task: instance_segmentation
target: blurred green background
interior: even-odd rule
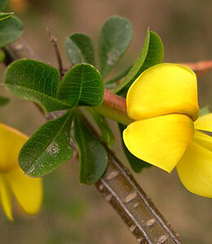
[[[202,60],[212,59],[212,0],[186,0],[171,1],[163,0],[158,1],[152,0],[77,0],[12,0],[10,7],[24,23],[24,37],[44,61],[57,66],[55,55],[52,46],[48,40],[46,28],[48,27],[57,38],[63,60],[65,66],[69,66],[68,60],[65,54],[64,41],[73,32],[84,32],[92,37],[93,41],[97,44],[100,27],[109,16],[118,15],[128,18],[133,25],[134,33],[132,44],[115,72],[132,63],[138,55],[143,43],[147,27],[159,34],[164,42],[166,62],[192,62]],[[42,210],[38,216],[31,218],[23,216],[17,205],[14,206],[15,223],[10,223],[6,218],[0,208],[0,244],[57,244],[113,244],[118,243],[127,244],[136,242],[119,217],[100,195],[93,186],[80,185],[78,179],[78,162],[73,159],[59,169],[44,178],[44,200]],[[184,243],[191,244],[212,244],[212,200],[196,196],[188,192],[181,184],[175,171],[170,175],[157,168],[153,167],[135,176],[142,187],[150,197],[164,216],[179,234]],[[30,135],[46,120],[32,104],[21,101],[9,95],[1,86],[0,93],[11,97],[11,103],[0,110],[0,121],[6,123],[17,128]],[[199,102],[201,106],[211,105],[212,79],[212,72],[199,79]],[[119,138],[113,150],[120,152]],[[127,165],[124,156],[117,153],[120,159]],[[4,68],[1,64],[0,71],[1,82]],[[115,124],[112,123],[115,133],[119,133]]]

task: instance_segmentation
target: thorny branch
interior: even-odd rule
[[[129,228],[130,232],[134,235],[138,243],[145,244],[180,244],[182,243],[175,232],[171,228],[157,209],[138,184],[130,173],[116,157],[114,153],[105,145],[108,155],[108,167],[103,177],[95,184],[97,189],[103,196],[108,203],[113,207]],[[19,41],[5,48],[7,56],[5,63],[6,65],[18,59],[23,58],[39,59],[38,57],[24,40],[20,39]],[[58,116],[57,112],[49,114],[54,118]],[[91,124],[88,123],[89,129],[94,130]],[[123,104],[123,100],[122,102],[119,104]]]

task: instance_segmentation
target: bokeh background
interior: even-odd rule
[[[10,8],[24,22],[24,38],[44,61],[57,66],[55,55],[52,46],[48,40],[46,28],[48,27],[57,38],[63,60],[64,66],[69,66],[68,60],[65,53],[64,46],[65,39],[73,32],[84,32],[90,36],[97,45],[100,28],[107,18],[113,15],[119,15],[127,18],[132,22],[134,33],[132,44],[116,70],[113,74],[132,63],[138,55],[142,46],[146,32],[149,27],[160,35],[163,41],[165,49],[165,62],[192,62],[212,59],[212,1],[184,0],[173,1],[163,0],[158,1],[152,0],[64,0],[57,1],[53,0],[11,0]],[[118,243],[127,244],[136,242],[119,217],[96,190],[93,186],[80,185],[78,179],[78,162],[73,159],[57,170],[44,178],[44,200],[42,210],[38,216],[31,218],[25,216],[15,203],[14,207],[15,223],[10,223],[6,218],[0,208],[0,244],[57,244],[113,244]],[[184,243],[191,244],[212,244],[212,200],[196,196],[188,192],[181,184],[175,171],[169,174],[153,167],[135,176],[142,187],[165,217],[179,234]],[[0,93],[11,97],[10,105],[0,109],[0,120],[30,135],[46,120],[32,104],[17,99],[11,96],[0,85]],[[212,72],[198,79],[199,91],[199,102],[201,106],[211,105],[212,79]],[[125,158],[120,152],[120,141],[118,138],[114,149],[120,159],[127,165]],[[115,123],[111,123],[116,134],[119,134]],[[1,64],[0,71],[1,83],[4,68]]]

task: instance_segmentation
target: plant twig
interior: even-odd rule
[[[47,28],[48,36],[49,34],[49,39],[53,46],[56,56],[58,64],[58,69],[60,73],[60,77],[62,78],[64,74],[63,75],[63,71],[64,71],[61,57],[58,46],[57,39],[55,36],[53,36],[49,29],[50,28]]]

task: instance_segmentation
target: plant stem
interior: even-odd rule
[[[127,125],[131,123],[133,121],[127,116],[126,100],[120,97],[105,89],[104,94],[104,98],[103,103],[100,107],[96,107],[95,110],[106,117],[121,123]]]

